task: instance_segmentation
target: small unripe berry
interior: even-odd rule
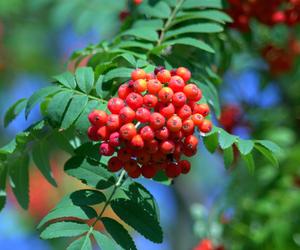
[[[114,114],[111,114],[108,116],[107,125],[108,130],[112,132],[117,130],[118,128],[119,130],[120,124],[120,120],[118,115]]]
[[[182,174],[186,174],[190,172],[191,167],[191,163],[189,161],[185,160],[182,160],[178,162],[179,167],[181,168],[181,172]]]
[[[173,163],[169,163],[166,168],[166,175],[170,178],[175,178],[179,176],[181,172],[181,169],[177,164]]]
[[[114,97],[115,98],[111,98],[108,102],[107,106],[111,113],[114,114],[118,114],[120,111],[125,105],[124,101],[120,98]]]
[[[125,140],[130,140],[137,134],[136,129],[134,124],[130,123],[123,125],[120,129],[120,137],[124,139]]]
[[[198,113],[202,115],[204,117],[208,116],[210,111],[210,109],[208,105],[204,103],[205,104],[194,104],[193,108],[193,112],[194,114]]]
[[[191,73],[187,68],[183,67],[179,67],[176,71],[176,74],[182,78],[185,82],[189,81],[191,77]]]
[[[149,179],[153,178],[156,174],[157,171],[156,170],[152,165],[143,165],[141,169],[142,170],[142,174],[145,178],[149,178]]]
[[[127,83],[125,83],[121,85],[118,90],[118,94],[119,98],[123,99],[124,101],[128,95],[132,92],[132,88],[128,86],[130,85]]]
[[[156,139],[163,141],[168,139],[169,135],[169,131],[167,127],[165,127],[165,126],[155,131],[155,135]]]
[[[182,126],[182,121],[180,117],[176,115],[174,115],[168,119],[167,124],[167,128],[172,132],[176,132],[181,130]]]
[[[175,148],[175,144],[174,142],[170,140],[165,140],[167,141],[163,141],[160,145],[160,149],[163,154],[170,154],[174,152]]]
[[[159,92],[158,94],[159,100],[163,103],[167,103],[171,101],[174,94],[173,90],[171,88],[167,87],[163,87]]]
[[[135,110],[143,105],[143,98],[140,94],[136,93],[130,93],[126,98],[126,102],[128,106],[134,110]]]
[[[154,95],[150,94],[146,94],[143,98],[144,106],[148,108],[154,108],[157,104],[158,102],[158,98]]]
[[[142,149],[144,146],[144,142],[141,136],[141,135],[138,134],[134,136],[131,140],[131,144],[134,149]]]
[[[171,103],[167,103],[169,104],[160,104],[159,106],[159,110],[158,110],[160,114],[162,114],[165,118],[169,118],[175,114],[175,108],[173,104]]]
[[[137,109],[136,114],[136,120],[138,120],[140,122],[145,123],[149,121],[150,119],[151,113],[148,109],[141,107]]]
[[[100,150],[99,151],[100,155],[107,156],[112,156],[114,153],[114,147],[110,146],[109,144],[105,142],[106,143],[102,143],[100,146]]]
[[[116,157],[113,157],[109,159],[108,164],[108,170],[112,172],[117,172],[123,167],[123,163]]]
[[[99,140],[102,140],[103,141],[108,139],[109,135],[109,131],[107,127],[105,126],[100,127],[97,131],[97,133]]]
[[[173,98],[172,98],[174,106],[178,107],[182,107],[186,102],[187,99],[184,93],[182,92],[176,92],[173,96]]]
[[[117,153],[117,157],[123,162],[127,162],[131,160],[132,155],[133,151],[129,148],[121,148]]]
[[[119,117],[122,123],[124,124],[133,122],[135,118],[135,114],[134,110],[127,106],[121,109],[119,113]]]
[[[166,121],[165,118],[159,113],[155,112],[151,114],[150,119],[150,127],[152,127],[154,129],[158,129],[164,126]]]
[[[87,133],[90,140],[95,141],[99,141],[100,139],[97,133],[98,129],[98,127],[92,126],[91,125],[88,129],[88,132]]]
[[[149,141],[153,140],[155,135],[153,130],[150,126],[146,126],[142,128],[141,127],[140,134],[144,141]]]
[[[108,116],[107,113],[101,110],[95,110],[91,112],[88,117],[89,120],[92,125],[100,127],[101,126],[105,125],[107,121]]]
[[[133,71],[131,75],[132,80],[137,81],[135,80],[144,79],[146,78],[146,72],[144,70],[140,69],[137,69]]]
[[[162,83],[166,83],[170,81],[171,77],[170,71],[169,71],[165,69],[162,70],[157,73],[157,79]]]
[[[169,82],[168,87],[169,87],[175,92],[182,92],[185,86],[185,83],[183,79],[179,76],[172,76]]]
[[[147,81],[144,79],[139,79],[135,81],[133,85],[134,91],[140,93],[141,93],[147,90]]]
[[[205,118],[199,127],[198,127],[200,131],[204,133],[208,133],[212,130],[212,126],[213,126],[211,121],[206,119]]]
[[[188,105],[183,105],[182,107],[177,110],[177,115],[183,120],[188,119],[192,114],[192,110],[190,106]]]
[[[151,79],[153,80],[149,80],[147,84],[147,88],[149,93],[152,94],[156,94],[161,90],[163,86],[160,81],[156,79]]]
[[[119,132],[116,132],[112,133],[109,137],[109,143],[112,147],[116,147],[120,146],[120,136]]]

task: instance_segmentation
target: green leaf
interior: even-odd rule
[[[135,67],[136,63],[135,57],[132,55],[128,53],[123,53],[125,54],[121,54],[121,55],[117,57],[121,57],[120,56],[122,57],[133,66]]]
[[[255,169],[255,164],[252,154],[250,153],[251,154],[243,155],[242,156],[242,157],[245,162],[248,169],[251,174],[253,174]]]
[[[195,24],[186,26],[173,30],[167,32],[165,36],[165,39],[169,39],[169,38],[183,34],[192,33],[214,33],[221,32],[223,31],[223,27],[221,25],[213,23],[198,23],[200,24]]]
[[[120,68],[116,68],[110,71],[106,74],[104,78],[104,82],[110,81],[111,80],[115,78],[128,78],[130,77],[133,70],[134,69],[121,67]]]
[[[221,9],[223,5],[222,4],[222,0],[200,0],[202,1],[196,0],[186,0],[183,5],[182,7],[186,9],[197,8],[219,8]]]
[[[146,238],[156,243],[161,243],[163,239],[162,230],[157,219],[146,211],[144,207],[140,203],[125,199],[119,199],[111,201],[111,206],[113,210],[122,220],[133,228],[141,234]]]
[[[100,164],[92,160],[88,159],[84,159],[83,157],[79,156],[75,156],[68,160],[66,164],[65,165],[65,172],[70,175],[82,181],[83,183],[96,188],[99,189],[104,189],[108,188],[116,183],[116,180],[114,175],[107,171],[104,167],[100,166]]]
[[[25,154],[15,159],[10,161],[9,169],[10,183],[13,192],[16,198],[20,205],[23,209],[28,209],[29,201],[29,158],[28,154]]]
[[[63,85],[68,88],[75,89],[76,87],[76,83],[75,78],[73,74],[70,72],[68,71],[56,76],[54,76],[54,79]]]
[[[271,150],[261,145],[256,143],[255,146],[256,149],[271,162],[271,164],[277,167],[279,166],[279,164],[277,158],[276,158]]]
[[[107,231],[112,237],[120,246],[126,250],[137,250],[133,240],[126,229],[119,223],[113,219],[106,217],[101,218],[101,219]]]
[[[42,174],[48,181],[51,184],[56,187],[58,185],[57,184],[53,176],[49,162],[49,148],[47,142],[44,140],[42,140],[37,142],[32,151],[32,157],[34,162]]]
[[[163,20],[159,19],[150,19],[152,20],[146,19],[148,20],[138,20],[133,24],[133,28],[142,28],[146,27],[150,28],[150,27],[156,30],[158,30],[162,29],[164,24]],[[123,41],[122,42],[123,44]]]
[[[7,127],[11,121],[13,121],[20,113],[26,106],[27,100],[26,98],[22,98],[16,102],[9,108],[5,114],[4,121],[4,127]]]
[[[60,125],[62,120],[63,115],[73,95],[73,92],[69,91],[64,91],[55,95],[50,101],[48,106],[47,113],[49,117],[50,120],[55,123]]]
[[[6,185],[7,171],[7,167],[6,165],[2,165],[0,161],[0,211],[4,208],[6,201]]]
[[[222,149],[225,149],[231,146],[232,146],[232,144],[236,142],[237,138],[237,136],[232,135],[222,129],[221,128],[219,135],[219,144]]]
[[[165,44],[170,45],[174,45],[179,44],[186,45],[198,48],[207,52],[214,53],[215,53],[214,49],[211,46],[204,42],[204,41],[192,38],[178,38],[180,39],[171,40],[166,42]]]
[[[210,153],[214,153],[216,150],[218,146],[218,133],[214,133],[209,135],[208,135],[204,137],[203,136],[204,144],[205,146]]]
[[[158,34],[155,29],[146,27],[144,28],[136,28],[130,29],[122,33],[121,36],[133,36],[137,38],[143,39],[149,41],[153,41],[153,42],[158,40],[159,38]]]
[[[246,155],[250,153],[253,149],[254,145],[254,142],[251,140],[246,140],[238,139],[237,143],[236,143],[239,150],[241,154]]]
[[[117,46],[120,48],[133,48],[131,47],[135,48],[135,47],[137,48],[141,48],[147,50],[151,50],[153,47],[154,46],[150,43],[146,43],[135,41],[123,41]]]
[[[105,235],[99,232],[94,230],[93,233],[93,235],[95,239],[97,244],[100,248],[102,250],[111,250],[116,249],[114,241]]]
[[[58,222],[48,226],[45,230],[43,230],[40,236],[43,239],[50,239],[64,237],[73,237],[78,236],[83,234],[89,230],[89,226],[88,225],[74,222]]]
[[[16,143],[16,139],[11,140],[8,144],[7,144],[1,148],[0,149],[0,155],[3,154],[5,155],[13,153],[15,150],[17,145]]]
[[[90,67],[78,67],[75,73],[76,80],[79,87],[84,93],[89,94],[93,87],[94,83],[94,72],[92,68]]]
[[[99,148],[101,143],[88,142],[81,144],[77,149],[76,147],[75,152],[77,156],[81,156],[84,158],[89,158],[96,161],[100,161],[101,157],[102,157],[99,153]]]
[[[88,102],[88,96],[84,95],[75,95],[72,99],[67,109],[63,119],[62,121],[61,128],[66,129],[73,125],[77,119],[84,110]]]
[[[229,168],[233,162],[234,158],[234,156],[233,147],[231,146],[227,148],[224,151],[224,163],[226,168]]]
[[[171,185],[172,181],[170,178],[168,178],[164,171],[160,171],[155,175],[156,176],[152,179],[160,183],[168,186]]]
[[[91,250],[93,249],[92,244],[90,239],[87,234],[86,236],[80,238],[71,243],[67,248],[67,250]]]
[[[263,146],[268,149],[272,152],[276,154],[281,152],[282,151],[280,147],[274,143],[270,141],[266,140],[256,140],[255,142]]]
[[[149,5],[143,5],[139,8],[140,12],[148,16],[152,17],[163,18],[167,18],[170,16],[171,12],[171,10],[169,6],[166,2],[160,1],[153,7],[152,7]],[[145,27],[147,27],[147,25],[145,22]]]
[[[28,100],[25,110],[25,117],[27,118],[30,112],[35,105],[43,99],[50,95],[51,95],[61,90],[61,88],[56,86],[50,86],[41,89],[34,93]]]
[[[103,97],[105,93],[105,91],[103,89],[103,85],[104,75],[100,75],[98,79],[95,84],[95,87],[97,95],[101,98],[103,98]]]

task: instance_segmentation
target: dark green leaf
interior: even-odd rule
[[[254,142],[250,140],[246,140],[238,139],[237,144],[237,146],[241,154],[246,155],[250,153],[253,149],[254,145]]]
[[[1,148],[0,149],[0,154],[7,155],[5,154],[10,154],[14,152],[16,148],[17,144],[16,143],[16,139],[11,140],[7,145],[6,145]]]
[[[209,135],[208,135],[204,137],[203,138],[205,147],[207,148],[210,153],[214,153],[216,150],[218,146],[218,133],[214,133]]]
[[[135,41],[123,41],[117,46],[120,48],[133,48],[131,47],[136,48],[134,47],[139,48],[141,48],[147,50],[151,50],[153,47],[154,46],[150,43],[146,43]]]
[[[227,132],[223,130],[220,130],[219,137],[219,144],[222,149],[225,149],[231,146],[232,146],[232,144],[236,142],[237,138],[236,136],[232,135]]]
[[[170,45],[174,45],[178,44],[190,46],[198,48],[207,52],[213,53],[215,52],[213,48],[209,45],[203,41],[198,39],[191,38],[185,37],[187,38],[181,38],[173,40],[168,41],[164,44]]]
[[[4,127],[7,127],[11,121],[13,121],[20,113],[26,106],[27,100],[26,98],[22,98],[16,102],[9,108],[5,114],[4,121]]]
[[[94,83],[94,72],[92,68],[90,67],[78,67],[75,73],[76,80],[79,87],[84,93],[89,94],[93,87]]]
[[[67,248],[67,250],[91,250],[93,249],[91,241],[89,237],[88,236],[84,236],[80,238],[71,243]]]
[[[264,156],[271,162],[271,164],[277,167],[279,166],[278,162],[277,158],[276,158],[271,150],[259,144],[255,144],[255,148]]]
[[[100,98],[103,98],[104,95],[103,86],[102,86],[104,78],[104,75],[100,75],[98,79],[95,84],[96,93],[97,93]]]
[[[130,29],[126,31],[121,34],[123,36],[132,36],[149,41],[156,41],[159,39],[158,34],[155,29],[145,27],[147,28],[136,28]]]
[[[222,0],[204,0],[198,1],[200,0],[186,0],[183,5],[183,8],[187,9],[196,8],[222,8]]]
[[[50,239],[64,237],[73,237],[81,235],[88,231],[89,229],[88,225],[74,222],[58,222],[48,226],[45,230],[43,230],[40,236],[43,239]]]
[[[253,157],[251,153],[250,154],[244,155],[242,155],[242,157],[245,162],[250,173],[254,173],[255,167],[255,165]]]
[[[115,184],[116,180],[114,176],[98,163],[88,159],[84,159],[83,157],[79,156],[75,156],[68,160],[66,164],[65,165],[65,172],[70,175],[80,180],[84,183],[93,187],[100,189],[105,189]]]
[[[224,163],[226,168],[229,168],[231,165],[234,159],[234,155],[232,146],[229,147],[225,149],[224,150]]]
[[[153,179],[154,180],[160,183],[168,186],[171,185],[172,181],[170,178],[168,178],[164,171],[159,171]]]
[[[57,185],[52,173],[50,164],[49,163],[49,148],[46,141],[44,140],[40,140],[42,141],[37,142],[32,151],[32,157],[34,162],[40,171],[43,175],[48,181],[51,184],[56,187]]]
[[[272,152],[276,154],[276,153],[280,153],[281,152],[281,148],[279,146],[272,142],[267,140],[259,140],[255,141],[255,142],[263,146],[268,149]]]
[[[106,230],[119,245],[126,250],[137,250],[136,246],[135,246],[134,242],[126,229],[118,222],[110,218],[106,217],[102,218],[101,218]]]
[[[75,151],[76,155],[81,156],[83,157],[92,159],[96,161],[100,161],[101,156],[99,153],[99,151],[100,143],[87,142],[79,146]]]
[[[75,78],[73,74],[71,72],[67,71],[68,72],[64,72],[64,73],[57,76],[54,76],[55,81],[56,80],[63,85],[68,88],[75,89],[76,87],[76,83]]]
[[[84,95],[75,95],[72,99],[69,105],[62,121],[61,128],[66,129],[73,125],[77,119],[84,110],[88,102],[88,96]]]
[[[116,249],[116,247],[114,241],[105,235],[99,232],[94,230],[93,233],[93,235],[96,241],[98,246],[99,246],[101,250],[112,250]]]
[[[106,74],[104,78],[104,82],[110,81],[111,80],[115,78],[128,78],[130,77],[133,70],[133,69],[121,67],[119,68],[117,68],[110,71]]]
[[[0,161],[0,211],[4,208],[6,201],[6,185],[7,171],[7,167],[6,165],[2,165]]]
[[[29,201],[29,155],[25,154],[14,160],[11,160],[9,168],[10,182],[13,192],[17,199],[20,205],[23,209],[28,209]]]

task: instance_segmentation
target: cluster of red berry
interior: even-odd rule
[[[223,245],[222,245],[215,247],[213,245],[212,241],[209,239],[204,239],[200,241],[200,243],[192,250],[223,250],[225,249]]]
[[[153,73],[147,73],[141,69],[137,69],[132,72],[131,80],[121,85],[118,90],[118,97],[111,98],[108,102],[107,107],[111,114],[101,110],[94,110],[88,116],[91,126],[88,130],[88,137],[94,141],[102,141],[100,148],[100,155],[111,156],[117,151],[117,156],[112,157],[108,163],[108,169],[113,172],[117,172],[123,167],[131,178],[136,178],[142,175],[147,178],[153,178],[159,170],[165,171],[166,175],[171,178],[175,178],[182,173],[186,175],[190,170],[190,161],[180,159],[182,155],[190,157],[197,153],[198,139],[194,134],[196,128],[203,133],[211,132],[212,126],[211,121],[205,118],[210,112],[208,105],[197,103],[202,97],[202,91],[193,83],[188,83],[191,77],[190,71],[183,67],[170,71],[158,66]]]
[[[249,31],[249,23],[251,18],[254,18],[267,25],[271,26],[280,23],[285,23],[286,25],[293,26],[300,23],[300,0],[242,0],[228,0],[230,6],[228,12],[235,22],[231,26],[242,31]]]

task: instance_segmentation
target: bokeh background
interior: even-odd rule
[[[162,245],[151,244],[138,235],[134,235],[138,249],[153,250],[191,250],[204,238],[209,238],[221,249],[236,249],[289,250],[300,249],[300,144],[298,139],[300,135],[300,72],[299,67],[300,41],[300,29],[296,26],[290,27],[284,24],[267,25],[255,20],[249,20],[248,29],[242,31],[230,26],[226,31],[227,51],[218,51],[228,61],[221,73],[224,80],[218,85],[222,107],[222,115],[218,121],[227,131],[245,138],[269,139],[279,144],[283,150],[279,155],[280,167],[274,168],[258,154],[255,159],[257,168],[252,176],[239,160],[238,154],[231,169],[225,169],[222,156],[218,153],[212,155],[203,149],[193,160],[193,168],[191,174],[179,178],[171,187],[149,181],[141,180],[157,199],[160,207],[162,224],[165,232],[165,239]],[[89,0],[0,0],[0,118],[2,122],[5,110],[18,99],[29,96],[36,90],[48,84],[52,76],[74,66],[69,59],[73,52],[112,37],[117,33],[127,10],[127,1]],[[18,250],[33,249],[38,250],[65,249],[67,242],[61,240],[46,242],[39,239],[35,227],[38,222],[57,202],[66,193],[76,189],[81,184],[63,174],[62,166],[67,156],[57,151],[52,158],[51,163],[59,188],[54,188],[47,183],[34,165],[31,166],[30,203],[29,211],[22,211],[11,194],[4,210],[0,214],[0,250],[14,249]],[[39,110],[35,109],[27,121],[22,113],[7,129],[0,122],[0,145],[4,145],[17,133],[39,118]]]

